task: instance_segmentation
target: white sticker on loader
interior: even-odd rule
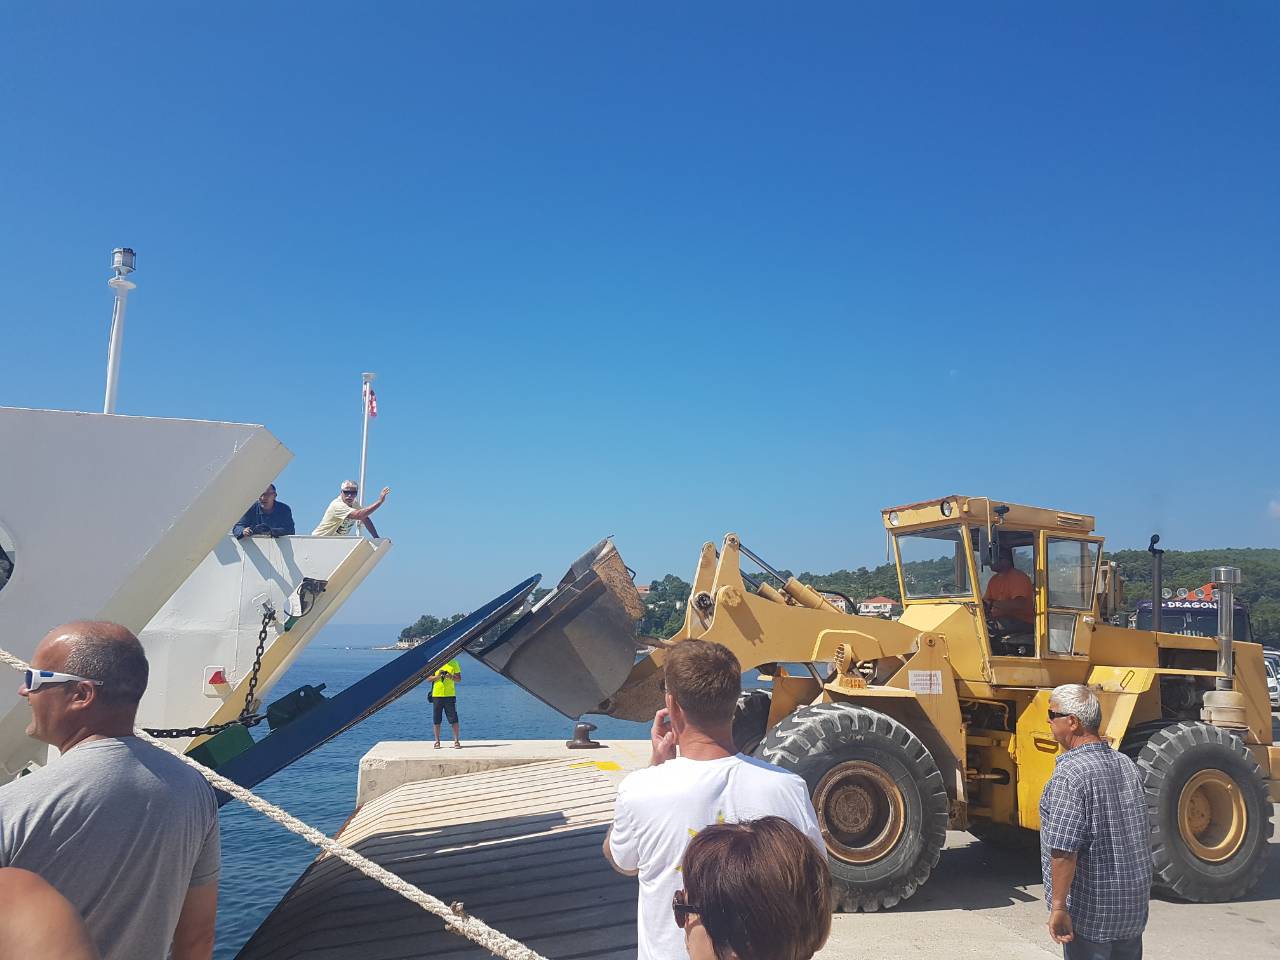
[[[943,692],[942,679],[942,672],[938,670],[908,670],[909,689],[918,694],[928,694],[939,695]]]

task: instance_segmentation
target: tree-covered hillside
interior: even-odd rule
[[[1280,549],[1260,548],[1232,548],[1194,551],[1166,551],[1163,561],[1163,584],[1171,589],[1200,587],[1209,580],[1213,566],[1232,565],[1240,568],[1244,579],[1237,597],[1249,606],[1254,638],[1275,645],[1280,645]],[[880,595],[900,600],[896,570],[892,564],[883,564],[872,569],[840,570],[824,574],[802,572],[797,578],[820,590],[843,593],[856,602]],[[668,638],[682,626],[691,584],[670,573],[660,580],[653,580],[645,598],[647,613],[638,630],[641,635]],[[1150,556],[1145,550],[1122,550],[1104,557],[1115,561],[1126,583],[1124,611],[1132,613],[1138,601],[1151,597]],[[425,639],[462,617],[462,613],[443,620],[426,614],[400,634],[402,639]],[[914,565],[917,575],[943,581],[951,576],[950,562],[930,561]]]
[[[440,618],[430,614],[424,614],[413,624],[402,629],[399,637],[402,642],[420,642],[438,633],[454,623],[464,618],[465,614],[456,613],[444,618]]]
[[[1208,583],[1214,566],[1229,565],[1241,568],[1243,581],[1236,596],[1249,607],[1254,639],[1280,645],[1280,550],[1264,548],[1229,548],[1197,551],[1165,551],[1162,565],[1162,585],[1176,591],[1179,587],[1193,589]],[[1106,557],[1116,562],[1125,581],[1125,610],[1134,611],[1137,601],[1151,599],[1151,555],[1145,550],[1120,550]]]
[[[1241,568],[1243,580],[1238,597],[1249,606],[1254,637],[1280,646],[1280,550],[1265,548],[1234,548],[1196,551],[1166,551],[1163,562],[1164,586],[1195,588],[1209,581],[1213,566],[1232,565]],[[819,590],[842,593],[857,602],[879,595],[901,601],[895,565],[883,564],[871,569],[840,570],[824,574],[801,572],[797,578]],[[653,581],[646,599],[649,611],[641,627],[641,634],[664,637],[672,635],[683,623],[683,605],[689,597],[690,584],[670,574],[659,581]],[[1133,612],[1138,601],[1150,598],[1150,555],[1144,550],[1125,550],[1103,556],[1116,562],[1126,583],[1124,612]],[[913,563],[913,570],[921,580],[937,586],[951,578],[951,564],[945,560]]]

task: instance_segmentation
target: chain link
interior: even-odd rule
[[[276,619],[275,610],[268,608],[263,614],[254,661],[244,704],[238,718],[219,724],[195,727],[179,728],[145,729],[145,732],[156,738],[191,738],[215,735],[233,726],[253,727],[267,719],[265,715],[253,713],[254,700],[268,634],[268,625]]]

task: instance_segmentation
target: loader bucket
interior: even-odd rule
[[[468,646],[468,652],[572,720],[588,712],[599,712],[626,681],[637,661],[637,626],[644,613],[644,605],[625,565],[611,542],[605,538],[576,560],[557,587],[494,640],[483,639]]]

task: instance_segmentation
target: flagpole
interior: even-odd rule
[[[360,464],[358,483],[361,497],[364,498],[368,438],[369,416],[369,397],[372,381],[376,378],[376,374],[371,372],[363,372],[362,377],[362,407],[363,425]],[[368,502],[362,498],[361,503]]]

